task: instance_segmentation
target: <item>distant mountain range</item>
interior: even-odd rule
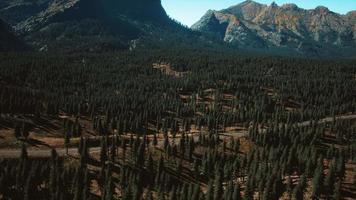
[[[209,10],[200,20],[191,27],[192,29],[208,33],[212,33],[222,40],[241,49],[247,49],[267,52],[288,53],[317,57],[332,56],[345,57],[355,55],[356,51],[356,11],[343,15],[332,12],[328,8],[320,6],[311,10],[302,9],[293,4],[287,4],[280,6],[274,3],[267,5],[260,4],[250,0],[248,0],[242,3],[220,11]]]
[[[96,52],[142,48],[175,48],[182,45],[198,48],[224,49],[223,44],[229,49],[238,49],[243,50],[291,55],[297,55],[317,57],[351,57],[356,55],[356,11],[343,15],[332,12],[324,7],[319,7],[313,10],[302,9],[293,4],[288,4],[281,6],[275,4],[267,5],[260,4],[249,0],[235,6],[219,11],[210,10],[195,24],[190,29],[181,25],[168,17],[159,0],[0,0],[0,18],[7,23],[1,23],[0,36],[1,49],[13,48],[21,45],[23,41],[35,51],[83,51]],[[18,40],[12,32],[16,33]]]

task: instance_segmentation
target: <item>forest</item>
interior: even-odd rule
[[[109,53],[77,53],[60,55],[33,53],[1,53],[0,59],[0,199],[53,200],[101,200],[121,199],[198,200],[254,200],[351,199],[356,199],[356,60],[319,60],[270,56],[252,56],[232,51],[185,49],[157,50],[120,51]]]

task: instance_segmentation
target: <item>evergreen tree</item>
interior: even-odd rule
[[[333,188],[335,181],[335,176],[334,171],[335,173],[335,168],[333,163],[331,163],[329,169],[329,170],[325,179],[325,184],[324,182],[325,188],[325,192],[326,190],[327,195],[331,195],[333,190]]]
[[[26,141],[28,139],[29,133],[29,129],[28,125],[24,122],[23,121],[22,126],[21,133],[22,131],[22,136]]]
[[[17,138],[17,139],[22,136],[21,131],[21,124],[18,122],[15,123],[14,132],[15,138]]]
[[[333,193],[333,200],[340,200],[341,198],[341,182],[342,181],[338,180],[335,185]]]
[[[313,188],[312,193],[312,197],[315,198],[319,198],[319,197],[321,193],[323,183],[324,175],[324,170],[322,164],[321,162],[315,171],[312,182],[312,186]]]
[[[198,184],[194,184],[194,190],[192,195],[191,200],[199,200],[200,198],[200,186]]]
[[[209,181],[208,187],[207,191],[205,195],[206,198],[204,199],[209,200],[214,200],[214,189],[213,182],[211,181]]]
[[[305,189],[307,185],[306,175],[302,175],[297,186],[294,188],[293,193],[296,200],[301,200],[305,199],[303,197]]]
[[[220,200],[222,197],[223,192],[222,179],[220,171],[221,170],[217,170],[215,177],[214,186],[214,200]]]
[[[169,194],[169,200],[177,200],[176,195],[176,191],[174,187],[173,186]]]
[[[238,183],[236,184],[235,185],[233,193],[233,198],[231,199],[236,200],[241,200],[242,198],[240,192],[240,186]]]
[[[66,150],[66,152],[67,156],[69,152],[68,153],[68,149],[70,144],[70,138],[71,136],[69,131],[65,131],[65,135],[64,142]]]
[[[102,165],[104,165],[108,158],[107,155],[108,150],[107,149],[108,145],[107,141],[107,137],[101,137],[101,146],[100,151],[101,149],[100,154],[100,161]]]

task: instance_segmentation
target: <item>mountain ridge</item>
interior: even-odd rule
[[[355,27],[356,11],[352,11],[344,15],[335,13],[323,6],[319,6],[314,9],[303,9],[294,4],[286,4],[279,6],[274,3],[267,5],[248,0],[241,3],[219,11],[214,11],[210,10],[196,23],[191,28],[196,31],[215,33],[220,36],[223,34],[222,40],[229,44],[236,45],[241,49],[253,49],[270,52],[271,51],[289,51],[296,54],[315,57],[336,56],[349,56],[356,52],[356,29]],[[210,21],[215,17],[218,21],[214,21],[215,26],[210,26]]]
[[[0,3],[0,16],[9,21],[19,35],[32,46],[41,51],[64,49],[65,51],[80,50],[98,51],[128,49],[133,41],[145,36],[167,29],[174,29],[178,27],[168,16],[162,6],[160,0],[89,0],[41,0],[36,3],[32,3],[28,0],[15,0],[15,2],[4,0],[3,6]],[[15,10],[21,10],[25,7],[28,7],[28,12],[23,13],[23,17],[14,16],[10,13]],[[37,8],[33,10],[29,8]]]

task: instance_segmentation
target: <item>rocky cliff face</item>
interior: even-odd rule
[[[287,52],[310,56],[350,56],[356,52],[356,12],[351,12],[346,15],[341,15],[333,12],[326,8],[321,6],[311,10],[302,9],[293,4],[287,4],[280,6],[274,3],[270,5],[265,5],[249,0],[242,3],[220,11],[209,11],[191,28],[199,31],[216,33],[221,39],[228,43],[236,45],[242,49],[252,49],[271,52]]]
[[[166,26],[171,23],[162,6],[160,0],[40,0],[36,1],[30,0],[4,0],[0,5],[0,17],[2,17],[13,26],[17,33],[26,41],[39,50],[44,51],[55,49],[64,49],[73,50],[78,49],[99,50],[106,49],[110,50],[115,49],[128,48],[131,41],[139,38],[139,36],[152,33],[158,29],[157,27]]]

